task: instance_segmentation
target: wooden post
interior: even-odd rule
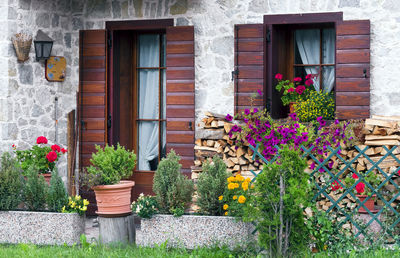
[[[75,171],[75,139],[75,110],[72,110],[72,111],[68,113],[67,130],[68,158],[67,162],[68,166],[68,191],[69,195],[73,195],[73,197],[76,193],[75,184],[74,170]]]
[[[98,216],[99,224],[99,238],[101,243],[106,244],[114,243],[129,244],[135,243],[135,232],[134,215],[128,215],[130,216],[110,218],[102,217]]]

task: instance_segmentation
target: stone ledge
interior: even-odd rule
[[[232,249],[238,246],[245,247],[250,242],[254,242],[256,239],[252,232],[255,228],[252,224],[239,221],[232,217],[216,216],[207,216],[185,215],[181,217],[175,217],[171,215],[157,215],[149,219],[141,219],[141,226],[140,233],[136,239],[136,244],[140,246],[151,246],[163,244],[167,241],[167,245],[173,247],[182,247],[192,249],[203,246],[226,245]]]
[[[0,211],[0,243],[10,243],[14,244],[21,243],[29,243],[41,245],[64,245],[62,244],[72,245],[79,242],[80,235],[84,233],[85,225],[84,217],[74,213],[63,213],[41,212],[17,211]]]

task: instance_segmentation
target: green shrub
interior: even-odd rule
[[[52,172],[52,176],[50,182],[50,186],[48,191],[46,203],[49,210],[55,212],[61,212],[62,208],[67,204],[68,200],[68,195],[63,182],[61,178],[58,174],[57,170]]]
[[[48,185],[42,175],[38,175],[38,173],[35,167],[32,166],[27,169],[27,176],[24,189],[24,202],[27,207],[29,211],[37,211],[44,210],[46,203],[46,198],[48,190]]]
[[[171,213],[176,214],[181,212],[191,201],[194,190],[194,186],[192,181],[188,179],[180,172],[181,166],[179,163],[180,158],[173,150],[166,156],[168,157],[161,160],[155,173],[153,181],[153,190],[156,195],[156,198],[160,208],[160,211],[166,213]]]
[[[109,185],[116,184],[122,179],[130,177],[136,164],[136,156],[134,152],[126,150],[125,147],[118,144],[116,147],[106,145],[104,149],[97,145],[96,146],[97,152],[92,154],[92,157],[90,161],[93,164],[87,168],[87,172],[92,176],[91,180],[91,184],[96,185]]]
[[[22,194],[23,184],[22,171],[19,166],[16,160],[11,157],[10,153],[6,152],[1,156],[0,173],[0,210],[11,210],[16,208],[22,200]]]
[[[326,120],[333,120],[335,116],[335,103],[333,93],[318,92],[314,91],[310,91],[310,93],[307,99],[303,101],[299,102],[294,105],[294,110],[298,117],[301,122],[305,122],[316,121],[317,118],[321,116]]]
[[[255,184],[255,193],[247,203],[245,221],[252,221],[257,223],[259,244],[266,249],[270,256],[285,257],[289,257],[306,249],[308,238],[308,231],[304,222],[303,207],[307,207],[311,198],[311,188],[308,182],[309,176],[304,170],[306,167],[306,161],[301,158],[301,154],[297,151],[289,148],[289,146],[284,146],[279,152],[279,159],[271,164],[265,165],[263,171],[257,177]]]
[[[226,166],[222,159],[219,156],[215,155],[212,163],[207,162],[203,164],[202,172],[199,177],[197,184],[197,193],[198,195],[197,204],[200,208],[201,212],[210,215],[223,215],[222,203],[217,199],[224,194],[224,191],[227,185],[227,179],[228,175],[226,170]]]
[[[137,201],[132,203],[132,211],[142,218],[151,218],[153,215],[157,213],[158,207],[157,199],[153,196],[147,195],[146,197],[142,192],[138,197]]]

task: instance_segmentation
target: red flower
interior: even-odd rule
[[[358,179],[358,177],[354,172],[352,175],[352,178],[357,179]]]
[[[12,144],[12,148],[16,148],[16,145],[14,144]]]
[[[313,83],[312,79],[308,79],[305,81],[305,85],[308,86],[312,85]]]
[[[280,80],[284,79],[283,78],[283,75],[278,73],[278,74],[275,75],[275,79]]]
[[[301,85],[299,86],[295,89],[297,93],[301,95],[304,91],[305,90],[305,86]]]
[[[357,184],[355,188],[358,194],[362,194],[365,190],[365,184],[362,182],[361,182]]]
[[[301,82],[302,80],[302,78],[300,77],[296,77],[292,80],[295,82]]]
[[[47,138],[43,136],[39,136],[37,139],[37,144],[47,144],[48,142]]]
[[[51,148],[53,151],[60,152],[61,150],[60,146],[59,146],[56,144],[55,144],[51,146]]]
[[[54,151],[50,151],[46,156],[47,160],[51,163],[55,161],[57,158],[57,153]]]
[[[312,74],[307,74],[305,77],[306,81],[307,80],[312,78]]]
[[[61,148],[61,151],[64,155],[67,151],[67,149]]]
[[[336,191],[336,190],[344,188],[339,184],[339,182],[337,180],[333,182],[332,185],[332,191]]]
[[[288,93],[294,92],[294,88],[290,88],[286,91],[288,91]]]

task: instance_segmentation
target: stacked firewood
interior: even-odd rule
[[[198,128],[195,144],[195,157],[194,166],[192,168],[192,178],[197,179],[202,170],[202,166],[205,161],[211,161],[213,156],[217,155],[221,157],[227,166],[227,171],[234,174],[240,172],[245,177],[252,177],[254,176],[250,171],[257,173],[261,172],[263,164],[259,159],[253,160],[253,151],[246,144],[239,147],[235,145],[235,135],[231,139],[228,134],[234,124],[226,121],[224,116],[222,115],[209,112],[205,112],[206,117],[198,124]]]

